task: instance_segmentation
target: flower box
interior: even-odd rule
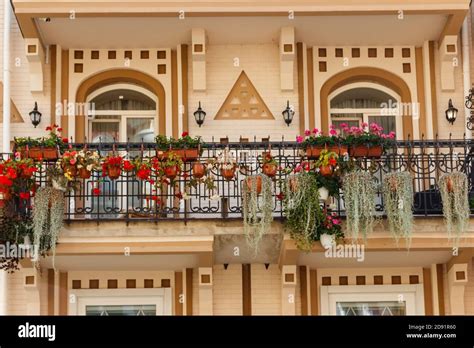
[[[328,152],[333,152],[340,156],[348,152],[348,150],[347,146],[342,145],[340,146],[336,145],[328,146],[324,146],[320,145],[322,146],[311,146],[306,148],[306,155],[308,159],[318,159],[321,154],[322,150],[328,150]]]
[[[382,156],[383,152],[383,148],[381,145],[371,146],[361,145],[357,145],[355,146],[351,146],[350,150],[349,155],[353,157],[362,157],[379,158]]]
[[[181,158],[183,162],[191,162],[195,161],[199,158],[200,152],[198,148],[192,148],[188,149],[171,149],[167,151],[157,150],[157,157],[160,161],[162,160],[166,160],[168,157],[169,153],[173,153],[177,155],[176,156]]]
[[[25,148],[20,151],[22,158],[30,158],[34,160],[57,160],[59,157],[58,151],[56,147],[31,147],[33,148],[25,149]]]

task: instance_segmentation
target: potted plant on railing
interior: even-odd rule
[[[78,176],[83,179],[88,179],[92,176],[92,171],[100,169],[100,156],[98,152],[84,149],[77,152],[77,162]]]
[[[344,234],[341,225],[341,219],[334,213],[330,213],[324,209],[322,218],[319,223],[316,229],[317,237],[324,249],[329,249],[333,247],[336,243],[338,239],[344,239]]]
[[[198,136],[193,138],[187,132],[183,132],[181,138],[175,139],[171,137],[169,138],[163,135],[159,135],[155,138],[157,149],[157,157],[161,160],[165,159],[171,151],[177,156],[181,158],[183,162],[189,162],[196,161],[202,153],[201,145],[202,145],[201,137]]]
[[[20,152],[22,158],[31,158],[35,160],[54,160],[58,159],[60,152],[67,148],[68,140],[67,138],[62,138],[61,135],[62,129],[56,125],[46,127],[46,131],[49,131],[49,136],[35,139],[29,138],[15,138],[15,147],[16,151]]]
[[[323,176],[332,176],[338,164],[338,160],[339,156],[334,152],[330,152],[327,150],[323,150],[320,155],[317,161],[316,162],[316,166],[319,170],[319,173]]]
[[[335,126],[331,125],[329,135],[325,135],[316,128],[312,130],[314,131],[306,130],[304,136],[297,137],[297,142],[301,144],[305,150],[306,156],[310,159],[317,159],[320,155],[323,150],[327,150],[330,152],[334,152],[341,155],[347,152],[347,146],[343,143],[342,139],[338,135]]]
[[[104,158],[102,164],[102,176],[105,177],[107,176],[112,180],[119,178],[122,172],[123,167],[123,163],[124,161],[122,157],[114,154],[113,154]]]
[[[183,163],[183,161],[181,157],[173,152],[169,152],[166,157],[161,163],[163,170],[164,174],[168,179],[173,180],[178,176],[182,169]]]
[[[384,134],[381,126],[375,123],[369,125],[363,122],[362,127],[345,127],[343,131],[345,135],[345,142],[349,147],[349,155],[355,157],[367,157],[378,158],[382,156],[384,150],[384,146],[388,145],[395,137],[395,133],[391,132],[388,134]]]
[[[275,177],[277,173],[278,169],[278,163],[273,157],[270,152],[264,152],[262,155],[262,170],[264,174],[271,178]]]
[[[10,201],[12,197],[12,192],[13,180],[3,173],[1,176],[0,174],[0,206],[4,206],[6,202]]]
[[[316,177],[317,181],[318,189],[319,200],[324,202],[330,197],[339,197],[340,190],[341,184],[340,176],[338,175],[327,176],[317,175]]]
[[[64,172],[64,174],[68,179],[72,181],[77,175],[77,170],[78,172],[77,166],[78,158],[77,160],[78,155],[77,151],[66,151],[61,157],[58,161],[59,166],[60,165]]]
[[[221,175],[223,176],[225,180],[229,181],[233,179],[234,179],[237,166],[236,160],[235,157],[228,147],[226,147],[222,152],[218,154],[216,161],[217,166],[219,167]]]

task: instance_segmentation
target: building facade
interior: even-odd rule
[[[178,138],[184,131],[216,146],[205,149],[204,156],[212,157],[220,145],[229,142],[241,157],[269,151],[296,153],[295,137],[315,128],[329,133],[331,125],[346,123],[352,126],[375,122],[396,133],[401,152],[414,150],[418,163],[401,165],[400,170],[414,170],[415,202],[414,230],[410,246],[391,237],[386,219],[382,217],[364,244],[363,255],[329,257],[317,242],[309,252],[300,251],[284,227],[280,203],[275,199],[274,219],[255,254],[248,245],[241,218],[239,183],[219,182],[218,204],[197,192],[189,201],[166,196],[174,210],[147,217],[130,181],[121,181],[98,199],[90,192],[67,197],[66,219],[54,254],[40,259],[40,268],[23,259],[19,271],[1,275],[2,313],[14,315],[65,315],[102,314],[116,310],[171,315],[350,315],[367,311],[371,314],[474,315],[474,228],[471,224],[456,246],[449,237],[440,207],[430,207],[422,193],[430,191],[441,173],[469,167],[471,131],[466,127],[471,111],[464,106],[474,75],[472,11],[468,0],[412,0],[396,3],[386,0],[279,1],[212,1],[206,2],[126,1],[14,0],[4,2],[0,15],[10,28],[0,39],[3,53],[2,105],[10,119],[1,118],[3,153],[13,152],[14,137],[44,137],[44,127],[57,123],[70,143],[104,146],[100,151],[117,151],[124,155],[146,151],[141,144],[151,143],[157,134]],[[36,101],[42,121],[35,129],[29,115]],[[449,123],[445,113],[450,101],[458,110],[456,122]],[[196,123],[194,113],[200,104],[207,114],[202,126]],[[429,154],[446,154],[433,162],[434,171],[423,165]],[[282,114],[288,104],[296,113],[288,126]]]

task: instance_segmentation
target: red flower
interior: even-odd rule
[[[62,132],[63,129],[62,128],[58,128],[57,131]]]
[[[185,179],[189,177],[189,174],[185,173],[182,174],[183,178],[185,178]]]
[[[15,170],[12,168],[7,168],[7,171],[6,176],[10,179],[15,179],[17,178],[17,174],[16,170]]]
[[[189,133],[187,132],[183,132],[182,135],[182,137],[185,137],[189,135]]]
[[[28,200],[30,197],[30,193],[28,192],[21,192],[19,195],[20,199],[24,200]]]
[[[64,138],[63,137],[62,142],[66,144],[69,142],[68,139],[69,138]]]
[[[1,175],[0,176],[0,186],[7,187],[11,187],[13,185],[13,181],[8,178],[7,176]]]
[[[157,205],[160,205],[161,201],[157,195],[152,195],[151,198],[151,200],[155,201]]]
[[[53,128],[58,128],[59,127],[56,123],[55,125],[54,123]]]
[[[281,201],[284,199],[284,194],[282,193],[280,193],[276,195],[277,199]]]
[[[177,192],[176,194],[175,192],[175,197],[179,199],[182,199],[183,197],[183,196],[181,192]]]
[[[332,158],[329,159],[329,163],[331,166],[335,166],[337,163],[336,159]]]
[[[92,191],[93,195],[98,196],[100,195],[101,191],[99,188],[94,188]]]
[[[131,161],[125,160],[123,163],[124,170],[128,172],[128,171],[132,171],[134,169],[134,165],[130,162]]]
[[[46,127],[46,131],[52,131],[52,127],[51,126],[47,126],[49,127]]]
[[[151,174],[151,170],[145,167],[146,168],[142,168],[137,171],[137,177],[142,180],[148,180]]]

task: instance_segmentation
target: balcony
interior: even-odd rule
[[[235,177],[229,181],[225,179],[216,165],[210,167],[208,175],[214,177],[214,184],[212,189],[200,182],[190,185],[193,177],[192,163],[185,163],[182,172],[171,184],[164,182],[152,171],[151,178],[156,184],[138,179],[135,172],[122,172],[120,178],[113,180],[102,176],[102,171],[94,171],[90,179],[77,179],[74,188],[66,193],[65,221],[69,223],[86,220],[99,222],[106,221],[148,221],[157,222],[165,220],[222,219],[241,219],[243,187],[246,177],[262,173],[262,154],[270,152],[279,165],[280,169],[272,181],[273,216],[277,219],[285,217],[281,200],[281,185],[306,158],[296,142],[281,142],[244,142],[223,144],[217,143],[206,143],[199,161],[203,163],[215,157],[227,147],[237,159],[237,168]],[[397,171],[408,171],[413,175],[414,203],[413,211],[415,216],[442,216],[442,207],[440,195],[437,186],[438,178],[445,173],[455,171],[465,172],[468,177],[471,197],[474,179],[472,172],[474,156],[471,151],[473,140],[423,140],[421,141],[398,141],[380,158],[358,158],[355,162],[356,166],[371,173],[377,183],[381,183],[386,173]],[[148,158],[156,156],[155,143],[99,143],[86,145],[88,149],[93,149],[104,155],[113,152],[127,159]],[[44,186],[48,182],[47,167],[55,164],[45,162],[36,174],[35,179],[38,186]],[[342,191],[339,199],[331,198],[332,210],[344,217],[344,196]],[[379,189],[376,200],[377,214],[384,216],[384,204],[382,194]],[[15,204],[18,214],[29,214],[30,210],[27,205],[16,200]],[[75,144],[74,148],[83,148],[85,144]]]

